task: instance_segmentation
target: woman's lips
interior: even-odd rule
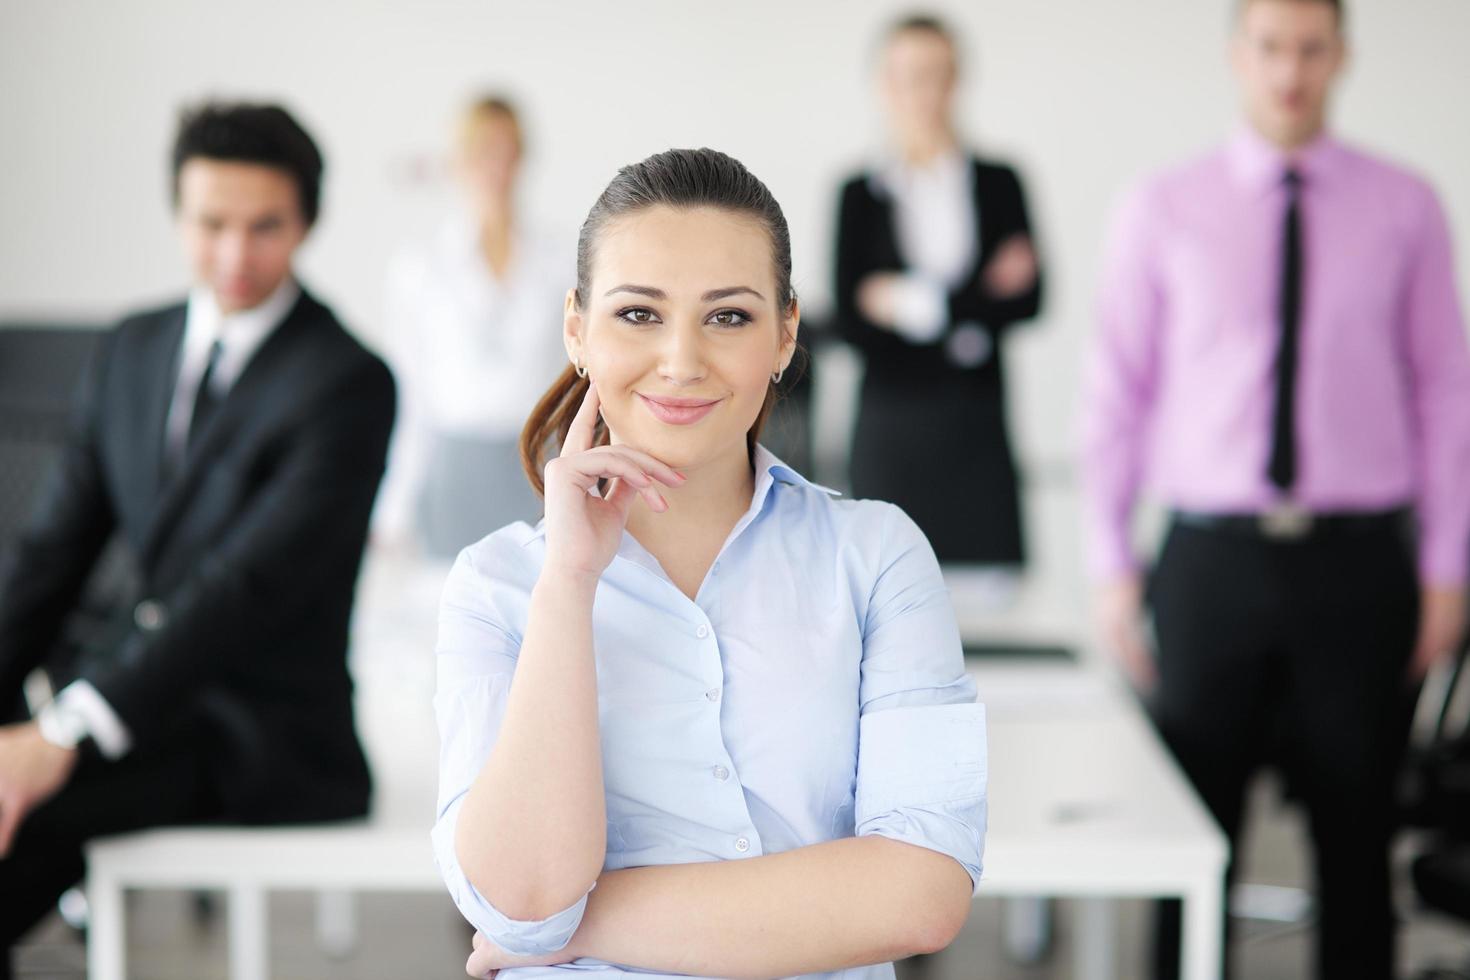
[[[690,425],[704,418],[719,403],[720,399],[707,399],[644,395],[640,393],[639,397],[654,416],[664,423],[678,425]]]

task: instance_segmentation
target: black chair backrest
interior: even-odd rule
[[[0,324],[0,556],[7,550],[31,513],[39,487],[65,439],[71,409],[81,377],[103,331],[67,325]]]

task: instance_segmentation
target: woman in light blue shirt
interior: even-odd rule
[[[569,970],[620,975],[892,977],[891,959],[944,948],[963,926],[981,871],[986,805],[985,716],[964,669],[955,620],[933,551],[912,521],[890,503],[842,500],[790,470],[755,441],[795,349],[798,319],[786,222],[769,191],[736,160],[711,150],[671,150],[621,170],[593,207],[579,237],[577,283],[565,300],[564,339],[571,365],[535,409],[521,440],[530,481],[546,502],[543,522],[507,526],[462,552],[447,584],[441,610],[436,707],[442,739],[435,857],[458,908],[478,930],[471,975],[512,968],[517,977],[561,977]]]

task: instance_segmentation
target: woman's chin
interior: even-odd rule
[[[651,432],[648,427],[640,427],[630,434],[631,438],[623,440],[629,447],[646,453],[677,470],[694,470],[712,462],[728,450],[733,441],[726,438],[715,438],[715,434],[708,430],[700,431],[697,426],[662,426]],[[743,449],[743,437],[740,442]]]

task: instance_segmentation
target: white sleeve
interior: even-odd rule
[[[104,757],[110,760],[120,759],[131,750],[132,738],[130,731],[112,707],[89,681],[77,680],[62,690],[52,702],[41,709],[37,716],[37,722],[44,737],[58,745],[77,740],[69,737],[67,716],[80,719],[83,734],[91,737]]]
[[[915,344],[929,344],[938,340],[944,332],[948,318],[947,292],[941,284],[916,274],[908,273],[900,276],[894,285],[893,310],[895,331]]]

